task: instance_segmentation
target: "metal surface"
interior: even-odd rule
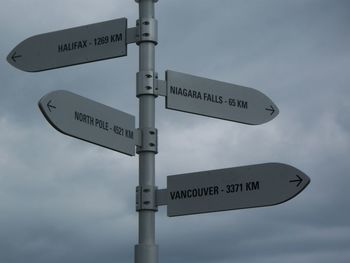
[[[278,115],[279,111],[276,105],[265,95],[259,91],[254,89],[214,80],[168,70],[167,69],[166,74],[167,95],[166,93],[166,108],[176,110],[222,119],[247,124],[255,125],[264,123],[270,121]]]
[[[157,72],[149,71],[141,71],[137,73],[136,82],[137,80],[137,90],[136,94],[138,98],[141,95],[153,95],[157,96],[158,92],[157,93],[157,88],[158,80],[157,82],[158,77],[158,73]]]
[[[138,186],[136,189],[136,211],[145,210],[147,210],[158,211],[158,207],[156,201],[156,199],[157,187],[151,186],[146,186],[140,187],[142,186]]]
[[[143,128],[141,134],[141,145],[137,146],[137,153],[148,152],[158,153],[158,133],[157,129],[153,128]]]
[[[135,117],[126,113],[91,100],[67,91],[60,90],[46,94],[39,102],[39,106],[41,111],[50,124],[56,129],[64,134],[96,144],[131,156],[135,155],[135,140],[134,136],[135,126]]]
[[[140,18],[136,23],[138,27],[138,32],[136,36],[136,43],[138,44],[142,42],[152,42],[156,44],[158,43],[158,39],[157,32],[158,32],[157,27],[158,29],[157,21],[156,19],[147,17],[149,18]]]
[[[139,230],[138,243],[135,247],[135,263],[158,263],[158,247],[155,243],[155,211],[144,209],[138,210],[139,218]],[[155,158],[156,150],[150,151],[138,147],[139,161],[139,185],[141,188],[148,187],[155,187]],[[146,131],[155,130],[155,94],[139,94],[139,128],[143,135],[143,137]],[[155,76],[155,47],[156,43],[145,39],[140,39],[136,41],[139,48],[139,72],[153,72],[152,76]],[[154,19],[155,15],[154,4],[155,0],[138,0],[139,6],[139,21],[147,21],[147,19]],[[158,29],[155,27],[150,27],[148,31],[146,23],[144,28],[150,36],[157,36],[157,32],[151,32]],[[137,87],[138,92],[144,88],[142,87]],[[141,85],[142,81],[137,84]]]
[[[113,20],[87,25],[33,36],[25,40],[16,46],[10,53],[7,58],[8,62],[15,67],[23,71],[34,72],[52,69],[79,64],[119,57],[127,55],[127,18],[121,18]]]
[[[175,216],[222,211],[276,205],[288,201],[299,193],[308,185],[310,181],[309,177],[299,170],[289,165],[278,163],[268,163],[262,164],[223,169],[192,173],[169,176],[167,178],[167,188],[166,193],[161,189],[157,195],[158,204],[167,204],[167,212],[168,216]]]

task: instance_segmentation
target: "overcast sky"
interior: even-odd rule
[[[224,263],[232,262],[251,263],[299,262],[304,263],[344,263],[350,261],[350,195],[349,191],[350,121],[350,2],[345,0],[219,0],[160,0],[156,5],[156,15],[159,25],[159,43],[156,49],[156,67],[160,78],[164,80],[164,72],[168,69],[251,87],[263,92],[279,107],[280,113],[275,119],[262,125],[252,126],[168,110],[163,97],[157,98],[156,123],[159,134],[159,152],[156,158],[156,183],[159,188],[165,188],[168,175],[270,162],[279,162],[295,166],[311,178],[311,184],[294,199],[277,206],[168,218],[165,207],[160,207],[156,217],[156,234],[160,258],[159,262]],[[39,99],[50,91],[64,89],[134,115],[138,118],[138,101],[135,95],[135,75],[138,68],[138,47],[134,44],[129,45],[127,57],[36,73],[21,72],[6,63],[7,54],[21,41],[31,36],[52,31],[124,17],[128,18],[128,27],[134,27],[138,14],[138,5],[132,0],[75,1],[15,0],[0,0],[0,30],[1,36],[0,59],[0,263],[97,263],[133,262],[133,252],[137,239],[137,214],[135,210],[135,188],[138,183],[138,157],[131,157],[58,133],[43,117],[37,105]]]

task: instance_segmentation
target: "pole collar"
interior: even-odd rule
[[[156,195],[157,187],[155,186],[137,186],[136,189],[136,211],[145,210],[147,210],[158,211],[158,210],[156,202]]]
[[[153,95],[157,98],[158,90],[158,73],[153,71],[139,71],[141,72],[137,72],[136,76],[137,88],[137,92],[136,96],[139,97],[142,95]]]
[[[141,0],[135,0],[135,2],[139,3]],[[158,0],[153,0],[153,2],[158,2]]]
[[[136,35],[136,44],[138,45],[143,42],[151,42],[155,44],[155,46],[158,42],[158,33],[157,35],[158,29],[158,24],[156,19],[152,18],[141,18],[136,21],[137,32]]]
[[[142,152],[149,152],[158,153],[158,132],[156,128],[142,128],[144,129],[139,129],[141,132],[141,146],[137,146],[136,151],[138,154]]]

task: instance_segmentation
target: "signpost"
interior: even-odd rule
[[[67,91],[62,90],[50,92],[39,101],[40,110],[53,127],[64,134],[132,156],[135,156],[135,144],[139,158],[139,185],[136,189],[136,207],[139,217],[139,239],[135,249],[135,263],[158,263],[158,247],[155,243],[155,214],[159,205],[167,205],[168,216],[176,216],[275,205],[291,199],[303,190],[310,182],[309,177],[299,170],[289,165],[277,163],[269,163],[193,173],[167,176],[167,189],[157,190],[155,183],[155,156],[158,152],[157,141],[158,132],[155,126],[155,98],[159,95],[166,96],[166,108],[175,110],[252,125],[265,123],[275,118],[279,112],[278,108],[266,95],[254,89],[168,70],[165,81],[158,80],[155,68],[155,47],[158,42],[158,29],[153,4],[159,0],[135,0],[139,5],[139,17],[134,28],[127,29],[127,19],[123,18],[34,36],[23,41],[10,52],[6,60],[13,66],[24,71],[35,72],[124,56],[127,56],[127,44],[136,43],[139,47],[139,71],[137,75],[137,96],[139,100],[139,127],[136,134],[134,116]]]
[[[299,170],[289,165],[278,163],[261,164],[208,171],[168,176],[167,179],[167,189],[158,191],[158,199],[160,204],[167,204],[167,212],[168,216],[175,216],[214,212],[221,211],[248,208],[276,205],[287,201],[291,199],[301,192],[310,182],[309,177]]]
[[[127,55],[127,18],[121,18],[113,20],[72,28],[38,35],[28,38],[16,46],[8,55],[7,60],[11,65],[23,71],[34,72],[52,69],[90,62],[123,56]]]
[[[135,117],[126,113],[91,100],[67,91],[60,90],[46,94],[39,102],[39,107],[44,116],[53,127],[64,134],[96,144],[131,156],[135,155]]]
[[[255,125],[264,123],[270,121],[278,115],[279,111],[276,105],[265,95],[259,91],[254,89],[214,80],[168,70],[166,73],[166,108],[176,110],[212,117],[247,124]]]

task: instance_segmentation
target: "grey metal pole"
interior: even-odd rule
[[[154,3],[159,0],[135,0],[139,5],[139,19],[137,22],[137,43],[139,46],[139,71],[137,74],[137,96],[139,99],[139,128],[142,140],[141,146],[136,149],[139,156],[139,185],[137,189],[137,210],[139,214],[139,242],[135,247],[135,263],[158,263],[158,248],[155,242],[155,213],[157,209],[155,202],[156,187],[155,186],[155,155],[157,152],[157,131],[155,128],[155,103],[156,93],[155,91],[157,74],[155,71],[155,46],[157,43],[157,22],[154,17]]]

